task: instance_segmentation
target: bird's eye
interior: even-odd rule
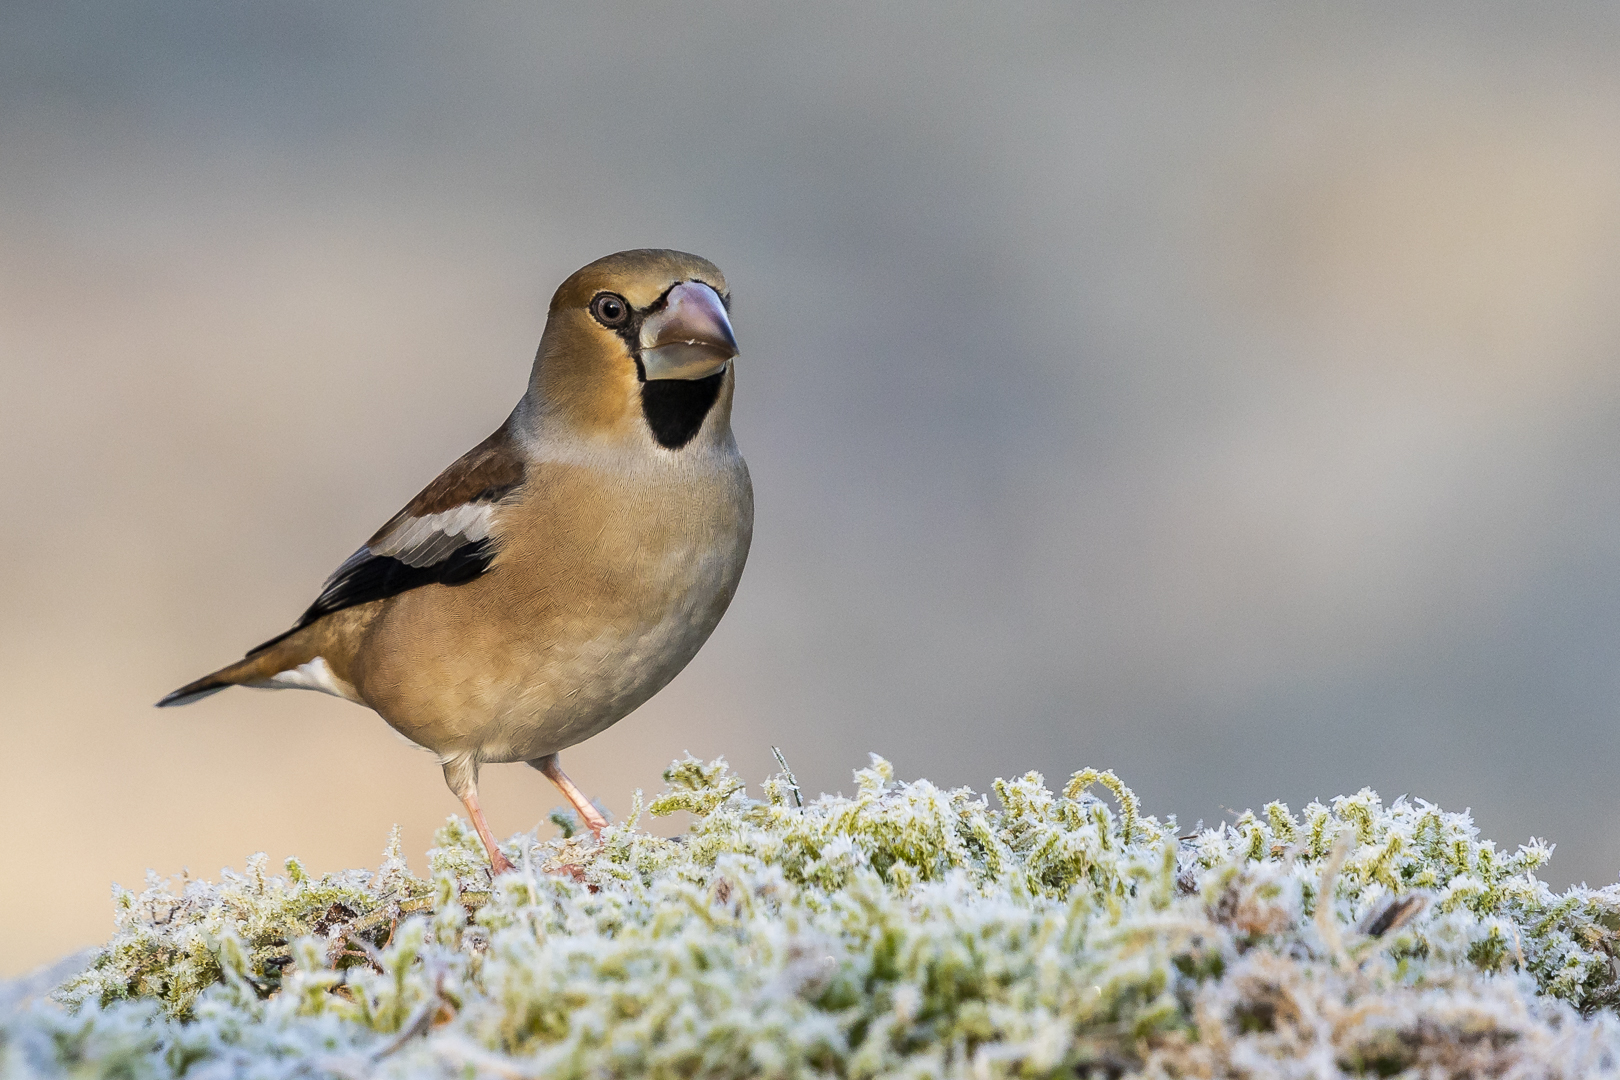
[[[610,293],[600,293],[592,300],[590,309],[594,317],[605,326],[612,328],[623,326],[629,318],[630,307],[623,297]]]

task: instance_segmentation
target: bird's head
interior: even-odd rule
[[[720,270],[705,259],[677,251],[645,249],[621,252],[595,261],[570,276],[554,293],[529,392],[545,423],[564,423],[585,435],[634,439],[648,436],[666,450],[678,450],[692,440],[712,416],[714,424],[729,424],[733,359],[738,351],[728,316],[729,292]]]

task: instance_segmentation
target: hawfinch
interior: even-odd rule
[[[462,800],[498,874],[510,868],[487,826],[476,794],[482,763],[525,762],[545,773],[598,835],[607,822],[560,769],[558,752],[601,732],[649,699],[685,667],[712,632],[733,598],[751,541],[753,502],[749,474],[730,427],[737,347],[728,316],[729,292],[719,269],[700,257],[669,250],[632,250],[604,257],[571,275],[555,293],[525,394],[500,428],[443,472],[337,569],[296,625],[234,663],[166,695],[159,706],[186,704],[230,686],[315,689],[369,706],[405,738],[437,754],[450,789]]]

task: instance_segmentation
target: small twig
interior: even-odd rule
[[[802,809],[802,803],[801,790],[795,777],[788,765],[781,749],[776,746],[772,746],[772,752],[781,768],[789,783],[796,807]]]
[[[439,972],[435,979],[433,993],[416,1008],[395,1036],[369,1054],[368,1058],[371,1063],[376,1063],[396,1052],[412,1039],[424,1034],[430,1030],[440,1011],[448,1007],[443,995],[443,973]]]
[[[335,965],[335,961],[347,956],[362,958],[379,973],[387,972],[382,951],[360,936],[346,934],[335,943],[343,947],[335,953],[328,953]]]

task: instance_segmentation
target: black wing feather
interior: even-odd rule
[[[477,578],[489,568],[497,553],[496,539],[489,535],[490,516],[498,504],[516,492],[526,479],[526,460],[509,437],[510,419],[493,434],[456,461],[338,568],[325,584],[317,598],[290,630],[256,647],[246,655],[256,655],[329,614],[432,584],[459,585]]]
[[[256,655],[325,616],[347,608],[386,598],[429,584],[460,585],[475,579],[488,569],[495,555],[495,546],[489,537],[457,547],[443,560],[427,566],[414,567],[394,557],[372,555],[362,552],[351,558],[327,584],[320,595],[292,628],[249,651],[248,656]]]

